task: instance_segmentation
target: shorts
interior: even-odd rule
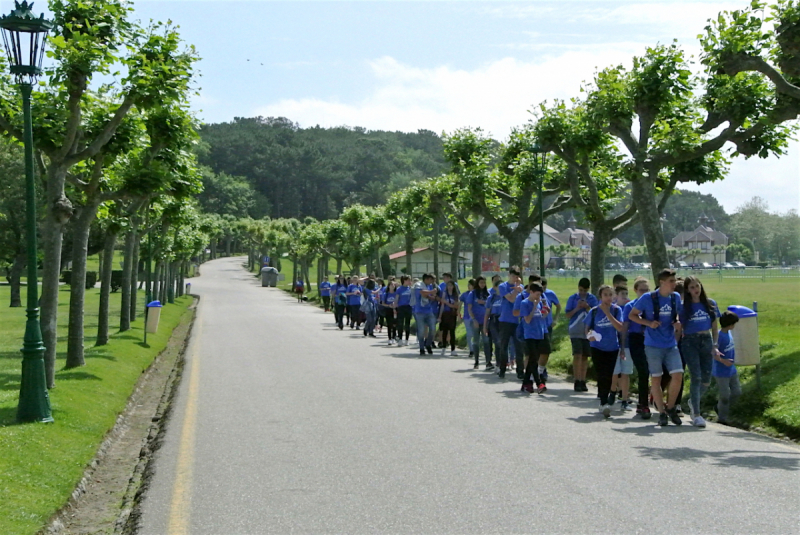
[[[618,354],[616,363],[613,374],[616,375],[622,374],[625,375],[631,375],[633,372],[633,362],[629,348],[625,348],[626,359],[623,361]]]
[[[651,377],[661,377],[665,369],[669,374],[678,373],[683,373],[683,365],[677,345],[670,348],[662,348],[651,346],[645,346],[645,351],[649,370]]]
[[[591,356],[591,352],[590,343],[588,339],[584,338],[570,338],[571,343],[572,347],[572,354],[577,355],[579,354],[585,357]]]

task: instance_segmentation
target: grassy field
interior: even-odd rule
[[[730,277],[722,280],[715,274],[709,274],[703,281],[708,295],[717,301],[722,311],[730,305],[753,306],[754,301],[758,302],[760,345],[762,358],[761,375],[761,388],[757,389],[755,367],[738,367],[743,386],[743,395],[732,410],[731,420],[734,424],[747,428],[759,428],[769,433],[800,439],[800,299],[800,278],[735,279]],[[554,334],[554,350],[549,365],[550,369],[567,375],[571,374],[572,355],[565,322],[561,319]],[[569,278],[550,278],[548,287],[555,291],[565,306],[568,296],[577,291],[577,280]],[[713,385],[703,400],[703,408],[710,411],[716,401]],[[284,272],[290,275],[279,285],[288,291],[291,287],[291,263],[285,262]],[[461,347],[465,346],[465,328],[459,324],[457,334]],[[318,302],[318,296],[315,287],[307,295],[311,302]],[[463,290],[467,287],[467,280],[463,279],[458,283]],[[685,394],[689,393],[687,372]],[[315,281],[313,275],[316,271],[312,270],[312,286]],[[614,273],[608,273],[609,282]]]
[[[159,352],[164,349],[173,330],[181,320],[186,321],[191,297],[178,298],[175,305],[166,305],[163,309],[158,334],[148,336],[148,346],[142,344],[142,316],[135,322],[131,331],[113,335],[108,346],[93,348],[100,289],[88,290],[86,299],[87,365],[80,369],[63,370],[69,293],[68,287],[62,287],[60,298],[58,361],[56,367],[56,387],[50,393],[55,423],[17,425],[15,421],[21,366],[20,350],[24,328],[24,308],[8,308],[9,288],[3,284],[0,288],[0,416],[0,534],[36,533],[55,511],[66,502],[106,434],[114,424],[119,413],[123,410],[137,380]],[[120,293],[113,293],[111,305],[112,326],[116,325],[120,304]]]

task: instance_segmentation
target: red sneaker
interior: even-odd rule
[[[543,383],[542,383],[538,385],[538,394],[542,394],[546,392],[547,392],[547,388],[545,384]]]
[[[533,393],[533,385],[529,383],[523,383],[521,390],[522,391],[529,393]]]

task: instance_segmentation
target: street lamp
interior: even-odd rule
[[[42,15],[37,18],[32,12],[33,4],[15,2],[15,8],[10,14],[0,18],[4,44],[10,67],[10,73],[14,75],[22,93],[24,127],[23,134],[26,176],[26,227],[27,249],[27,318],[24,338],[21,382],[17,418],[21,422],[52,422],[51,408],[45,380],[44,355],[45,350],[39,320],[37,262],[36,210],[31,109],[31,96],[33,85],[41,74],[46,37],[53,24]]]
[[[543,197],[543,183],[545,178],[547,167],[547,156],[549,151],[542,148],[538,143],[534,143],[531,150],[534,161],[534,169],[538,179],[538,200],[539,222],[539,252],[540,276],[545,277],[544,237]]]

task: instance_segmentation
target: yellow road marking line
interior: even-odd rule
[[[180,438],[179,449],[169,515],[168,531],[169,535],[183,535],[189,533],[189,511],[191,499],[192,476],[197,415],[197,401],[199,385],[199,364],[196,348],[191,355],[192,356],[186,409]],[[192,336],[200,337],[202,325],[199,315],[196,319],[196,331]]]

